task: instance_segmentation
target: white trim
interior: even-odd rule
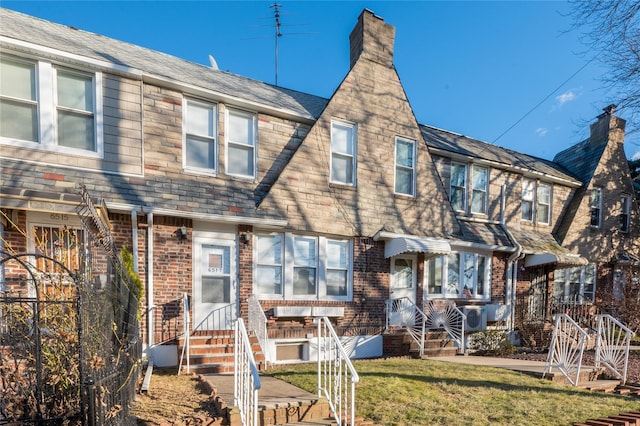
[[[218,128],[218,121],[219,107],[217,103],[195,99],[183,96],[182,121],[182,167],[185,172],[197,174],[201,175],[216,176],[218,172],[219,155],[218,142],[219,135]],[[187,163],[187,141],[188,131],[187,133],[189,103],[207,110],[212,114],[212,135],[188,134],[203,141],[205,140],[213,144],[213,164],[211,168],[192,166]]]
[[[258,173],[258,166],[257,162],[258,158],[257,154],[258,146],[258,124],[257,113],[232,107],[226,107],[224,119],[225,120],[224,127],[225,165],[224,173],[227,175],[243,179],[247,179],[254,180]],[[249,147],[252,151],[252,157],[253,165],[251,174],[244,175],[246,174],[231,173],[229,170],[229,161],[230,157],[229,152],[229,144],[241,147]],[[252,126],[252,145],[230,140],[231,133],[230,131],[229,120],[230,114],[235,114],[238,116],[251,120]]]
[[[396,136],[394,146],[394,194],[398,195],[416,197],[417,189],[416,187],[417,183],[417,143],[415,140],[399,136]],[[401,169],[406,170],[410,169],[412,182],[411,183],[411,193],[396,192],[397,174],[399,165],[397,160],[398,142],[400,141],[412,144],[412,164],[410,168],[406,166],[401,166]]]
[[[406,253],[414,253],[419,252],[435,256],[447,254],[451,252],[451,248],[448,242],[444,240],[440,240],[423,237],[413,237],[409,238],[405,237],[397,237],[385,242],[385,258],[394,257]]]
[[[352,122],[335,118],[331,118],[330,127],[330,136],[329,140],[330,154],[330,160],[329,179],[330,183],[344,186],[355,187],[357,186],[357,142],[358,138],[357,134],[358,128],[357,124]],[[346,158],[351,158],[352,171],[351,182],[342,182],[333,180],[333,159],[334,155],[333,144],[333,131],[334,125],[342,126],[344,128],[349,128],[351,137],[349,143],[351,144],[352,152],[350,155],[345,153],[335,152],[336,155]]]

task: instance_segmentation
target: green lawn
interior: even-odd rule
[[[396,359],[391,360],[357,361],[353,363],[361,379],[356,388],[356,416],[367,418],[385,426],[404,425],[568,425],[594,418],[640,410],[640,400],[636,398],[583,390],[503,369],[457,364],[433,360]],[[316,363],[273,368],[268,373],[308,391],[316,393],[317,367]]]

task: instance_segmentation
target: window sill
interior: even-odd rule
[[[329,185],[330,188],[346,190],[356,190],[357,186],[354,184],[345,184],[337,182],[330,182]]]

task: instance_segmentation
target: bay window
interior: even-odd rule
[[[350,241],[286,233],[275,233],[273,234],[259,234],[255,237],[254,260],[254,292],[260,299],[297,300],[347,300],[351,297],[352,277],[352,246]]]
[[[454,298],[477,299],[485,300],[489,298],[490,292],[490,264],[491,260],[490,256],[471,252],[452,252],[446,256],[435,257],[426,262],[425,275],[427,298]]]

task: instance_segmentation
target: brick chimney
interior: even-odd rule
[[[622,144],[624,143],[624,135],[626,120],[619,118],[614,115],[616,105],[612,104],[603,109],[604,112],[597,117],[598,121],[590,125],[590,145],[595,146],[612,141]]]
[[[362,55],[371,60],[390,67],[393,65],[393,55],[395,32],[395,27],[385,23],[383,19],[377,16],[368,9],[364,9],[359,17],[356,25],[350,35],[350,67],[353,67],[356,62]]]

